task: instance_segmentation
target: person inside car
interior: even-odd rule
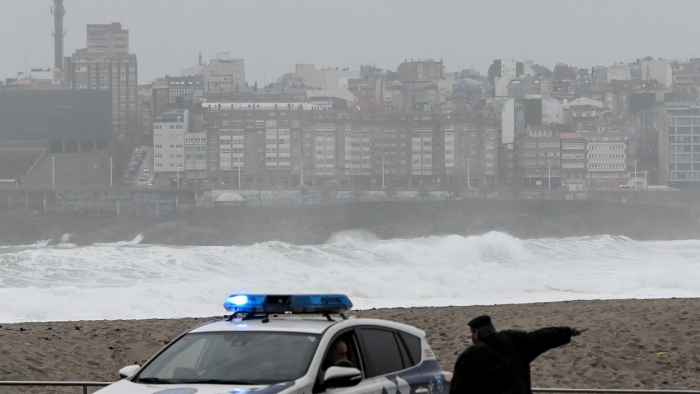
[[[323,362],[322,367],[322,371],[326,371],[330,367],[336,365],[337,362],[343,360],[348,360],[348,348],[345,342],[341,339],[338,339],[333,342]]]

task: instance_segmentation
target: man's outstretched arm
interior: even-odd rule
[[[589,329],[585,328],[571,327],[547,327],[526,333],[523,339],[523,343],[525,348],[526,356],[529,362],[533,361],[537,357],[544,352],[553,348],[561,346],[570,342],[571,337],[578,336]]]

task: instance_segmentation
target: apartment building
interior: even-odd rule
[[[550,83],[550,79],[542,77],[523,76],[525,77],[512,79],[506,86],[507,94],[509,98],[517,99],[536,98],[541,98],[546,88]]]
[[[77,50],[66,63],[69,65],[66,72],[73,89],[84,89],[111,90],[112,96],[112,121],[113,131],[121,136],[141,134],[141,125],[138,118],[137,105],[138,66],[136,54],[128,54],[128,30],[122,30],[120,24],[114,23],[110,25],[88,25],[88,47]]]
[[[524,186],[537,186],[549,188],[557,188],[561,183],[561,140],[552,126],[543,126],[528,126],[527,131],[527,136],[519,139],[517,143],[518,151],[518,165]]]
[[[154,157],[154,173],[179,173],[185,171],[185,155],[186,151],[185,147],[186,135],[188,139],[195,137],[189,134],[189,111],[184,109],[168,111],[157,116],[154,121],[153,137],[154,141],[153,149]],[[200,146],[206,143],[206,136],[204,141],[199,141]],[[188,146],[193,146],[195,140],[192,140]]]
[[[444,128],[444,161],[445,171],[452,187],[465,187],[470,188],[477,187],[490,186],[495,185],[497,153],[497,130],[493,123],[487,120],[483,122],[474,121],[474,114],[458,113],[449,117],[455,123],[445,123]],[[489,114],[480,114],[480,116],[488,117]]]
[[[562,173],[562,184],[565,184],[569,189],[576,190],[582,189],[586,187],[585,181],[586,171],[586,141],[582,133],[560,133],[559,137],[561,141]]]
[[[405,61],[397,67],[398,79],[405,82],[422,82],[439,80],[443,78],[443,60],[437,61],[432,59],[420,60],[415,60],[411,59],[410,61]]]
[[[427,112],[375,112],[331,110],[309,104],[289,103],[206,103],[203,108],[207,132],[209,161],[208,170],[210,181],[238,186],[240,178],[241,187],[294,187],[303,184],[319,187],[362,188],[397,187],[446,187],[453,185],[480,187],[494,182],[496,173],[496,122],[494,114],[469,111],[443,113]]]
[[[700,59],[696,58],[680,65],[678,69],[673,72],[673,87],[676,101],[700,101]]]
[[[205,89],[209,91],[217,91],[227,87],[243,86],[246,82],[244,59],[231,59],[228,53],[218,53],[216,59],[212,59],[202,70],[202,75],[204,79]]]
[[[165,78],[158,78],[152,86],[153,106],[153,113],[158,114],[168,109],[181,108],[191,108],[195,103],[203,101],[204,90],[205,84],[202,76],[172,77],[169,76]]]
[[[620,185],[627,184],[628,180],[627,174],[627,137],[622,132],[606,132],[591,131],[582,133],[586,141],[586,178],[587,188],[597,189],[600,188],[616,188]]]
[[[98,89],[111,90],[112,96],[112,124],[115,132],[123,135],[139,131],[137,120],[137,102],[136,98],[137,88],[137,74],[138,68],[136,55],[119,53],[107,54],[91,54],[82,49],[72,55],[71,67],[69,71],[73,89]]]
[[[153,91],[151,85],[142,85],[137,87],[136,101],[137,107],[137,118],[143,135],[149,135],[152,133],[154,116],[153,105]]]
[[[700,184],[700,104],[696,102],[666,102],[664,112],[666,122],[660,122],[659,133],[659,183],[681,188],[696,187]]]
[[[118,53],[129,54],[129,31],[122,28],[121,23],[114,22],[110,24],[87,24],[87,52],[97,54]]]

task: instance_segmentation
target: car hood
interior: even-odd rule
[[[101,394],[115,394],[119,393],[140,394],[245,394],[254,392],[256,394],[277,394],[293,386],[295,381],[272,385],[236,385],[202,384],[147,384],[135,383],[125,379],[115,383],[97,392]]]

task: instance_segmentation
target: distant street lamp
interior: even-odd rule
[[[382,190],[385,186],[385,164],[383,156],[382,159]]]
[[[298,186],[304,186],[304,169],[303,164],[304,166],[303,155],[300,159],[300,185]]]

